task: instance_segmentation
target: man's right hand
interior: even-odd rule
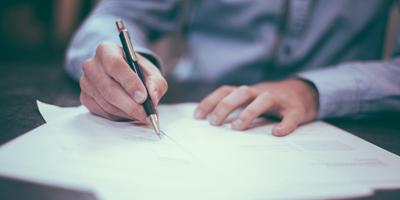
[[[96,50],[96,55],[92,58],[85,61],[82,66],[84,73],[79,82],[81,89],[80,101],[85,106],[94,114],[113,120],[122,120],[127,119],[145,122],[147,117],[143,107],[141,104],[146,100],[147,94],[146,90],[141,80],[126,62],[123,49],[118,45],[110,43],[101,43]],[[151,98],[156,107],[161,97],[166,93],[168,86],[159,69],[147,59],[139,54],[137,54],[139,65]]]

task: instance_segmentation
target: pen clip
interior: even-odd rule
[[[132,61],[137,61],[137,59],[136,54],[132,45],[131,40],[129,34],[126,29],[121,32],[123,35],[126,41],[127,46],[129,54],[131,57]]]

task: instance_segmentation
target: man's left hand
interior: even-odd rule
[[[212,125],[221,125],[228,116],[228,115],[241,106],[245,106],[244,110],[231,123],[233,129],[238,130],[244,130],[253,120],[261,115],[274,116],[283,120],[280,123],[274,126],[271,133],[276,136],[284,136],[290,134],[298,125],[314,120],[318,112],[319,100],[318,92],[313,84],[301,79],[290,79],[279,82],[264,82],[251,86],[223,86],[219,88],[202,100],[195,112],[195,119],[204,119],[209,114],[209,120]]]

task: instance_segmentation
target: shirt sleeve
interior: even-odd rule
[[[313,83],[317,89],[319,94],[319,110],[317,115],[317,119],[344,117],[359,118],[379,117],[386,118],[398,117],[400,112],[400,26],[399,26],[391,59],[379,61],[355,62],[344,63],[323,69],[301,72],[297,76]]]
[[[65,60],[65,66],[67,73],[77,81],[83,74],[82,67],[82,63],[95,55],[96,49],[99,44],[105,42],[110,42],[121,46],[121,44],[115,22],[119,19],[123,20],[125,26],[129,32],[135,51],[143,55],[156,65],[163,73],[163,66],[159,57],[147,47],[150,43],[168,33],[170,33],[178,29],[177,17],[182,6],[182,2],[177,0],[166,0],[162,1],[150,0],[143,1],[125,0],[104,0],[99,2],[75,34],[68,47]]]
[[[400,113],[400,58],[394,58],[386,61],[356,62],[343,63],[337,66],[328,67],[328,68],[299,73],[298,77],[309,81],[313,83],[317,89],[319,94],[319,110],[317,119],[342,117],[363,118],[374,116],[381,113],[389,114]]]

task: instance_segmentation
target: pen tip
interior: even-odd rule
[[[151,114],[148,118],[152,126],[156,133],[160,138],[161,140],[160,132],[161,134],[159,123],[158,118],[156,114]]]

